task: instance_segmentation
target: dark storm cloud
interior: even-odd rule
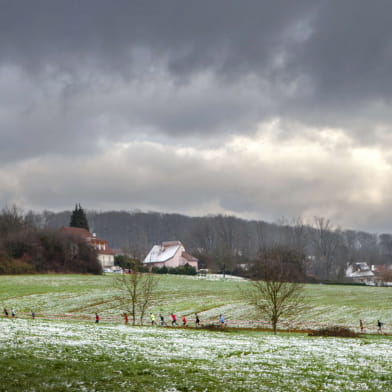
[[[282,34],[289,25],[301,18],[304,12],[308,12],[312,2],[300,0],[295,2],[278,0],[272,3],[263,1],[250,0],[238,2],[233,0],[193,1],[171,0],[162,2],[148,1],[132,1],[118,0],[114,2],[106,0],[64,1],[53,0],[17,1],[2,1],[2,11],[0,16],[2,57],[3,61],[15,62],[34,67],[40,67],[50,61],[67,67],[69,59],[83,61],[90,55],[114,68],[119,67],[125,70],[131,66],[128,61],[133,49],[144,47],[150,49],[155,56],[168,55],[171,68],[177,72],[187,73],[192,70],[213,66],[225,69],[237,68],[254,70],[254,68],[267,63],[274,50],[282,45]]]
[[[215,75],[216,83],[229,84],[248,75],[257,75],[256,83],[269,84],[266,93],[275,101],[272,106],[244,109],[240,117],[246,122],[247,115],[252,122],[276,115],[282,115],[318,125],[342,125],[353,128],[358,124],[347,122],[347,110],[365,110],[369,100],[389,102],[391,92],[392,42],[392,29],[389,18],[392,7],[389,1],[317,1],[309,0],[289,1],[236,1],[232,0],[196,1],[171,0],[162,2],[118,0],[114,2],[106,0],[64,1],[51,0],[27,1],[1,1],[0,26],[0,60],[2,64],[15,64],[31,72],[40,72],[49,66],[76,79],[80,69],[96,68],[105,74],[117,73],[129,81],[151,68],[168,70],[177,83],[187,83],[194,73],[209,71]],[[190,125],[185,133],[200,132],[204,125],[191,127],[196,117],[211,118],[211,124],[220,126],[213,114],[197,117],[197,109],[192,115],[174,118],[166,124],[164,117],[152,125],[165,131],[183,129],[184,122]],[[263,93],[256,84],[255,88],[262,97]],[[241,118],[237,128],[243,128]],[[225,113],[232,113],[230,105]],[[216,85],[217,92],[224,95]]]
[[[301,69],[312,76],[313,80],[317,83],[317,88],[327,100],[350,100],[361,101],[371,98],[376,99],[383,98],[390,99],[391,95],[392,80],[389,76],[392,70],[392,26],[390,22],[390,16],[392,9],[392,3],[386,0],[368,1],[331,1],[323,2],[323,5],[315,15],[313,22],[313,31],[309,40],[305,43],[301,52]]]

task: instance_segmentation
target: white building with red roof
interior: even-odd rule
[[[160,268],[164,266],[176,268],[188,264],[198,270],[198,259],[188,253],[185,249],[183,245],[180,241],[169,241],[165,242],[162,242],[161,245],[154,245],[143,261],[143,264],[150,266],[155,266]]]
[[[64,227],[60,230],[68,234],[84,238],[97,252],[97,257],[100,262],[103,269],[110,268],[114,267],[114,260],[115,252],[108,245],[106,240],[102,239],[96,237],[95,233],[91,233],[87,230],[83,228],[69,227]]]

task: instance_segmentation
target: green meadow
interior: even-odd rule
[[[29,310],[33,309],[39,317],[93,318],[95,311],[99,313],[103,322],[120,322],[123,310],[116,299],[117,291],[115,285],[116,273],[103,276],[83,275],[40,275],[18,276],[0,276],[0,306],[9,308],[14,307],[20,317],[28,317]],[[172,311],[179,316],[184,315],[192,322],[195,312],[199,313],[201,319],[205,324],[215,322],[220,313],[225,315],[229,326],[258,327],[268,327],[267,321],[262,315],[255,313],[254,309],[246,303],[241,293],[248,284],[245,280],[223,279],[211,279],[183,276],[164,275],[159,277],[156,300],[150,310],[156,314],[162,313],[167,318]],[[282,320],[281,329],[298,328],[313,328],[332,324],[342,325],[357,329],[361,318],[364,322],[367,332],[376,332],[376,323],[379,318],[385,324],[385,331],[392,332],[392,288],[384,287],[329,285],[314,284],[316,285],[305,285],[304,291],[308,310],[293,320]]]

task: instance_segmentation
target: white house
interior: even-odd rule
[[[160,245],[154,245],[143,261],[143,264],[150,266],[163,267],[163,266],[175,268],[181,266],[188,264],[198,270],[198,259],[189,254],[185,249],[183,245],[180,241],[168,241],[163,243]]]
[[[356,262],[358,263],[349,264],[346,270],[346,278],[349,278],[356,282],[360,283],[364,283],[370,285],[376,284],[376,275],[370,266],[365,262]]]
[[[110,268],[114,267],[114,257],[115,253],[108,245],[106,240],[102,239],[96,237],[95,233],[91,233],[87,230],[83,228],[69,227],[64,227],[60,230],[66,233],[80,237],[81,237],[94,248],[97,252],[97,257],[103,269]]]

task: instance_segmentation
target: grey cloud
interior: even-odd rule
[[[391,4],[389,1],[379,0],[373,2],[349,0],[342,2],[325,2],[315,17],[313,25],[314,29],[309,39],[305,42],[301,58],[303,71],[313,76],[319,90],[325,100],[338,100],[342,102],[353,99],[359,101],[373,97],[385,97],[390,98],[391,90],[391,80],[388,76],[392,69],[392,27],[390,21]]]
[[[351,148],[364,145],[374,147],[385,158],[381,165],[390,163],[391,98],[392,28],[389,19],[392,7],[389,1],[348,1],[281,0],[275,1],[245,0],[183,1],[69,0],[0,0],[0,186],[4,201],[15,200],[39,208],[69,208],[70,200],[88,200],[92,208],[140,208],[160,210],[226,212],[251,217],[273,218],[317,212],[334,218],[347,225],[354,223],[366,228],[387,225],[391,201],[385,197],[379,204],[351,198],[359,189],[373,186],[364,177],[374,175],[347,161]],[[239,153],[226,146],[233,135],[268,135],[268,129],[259,125],[277,117],[281,126],[274,129],[276,150],[284,142],[299,143],[305,139],[323,144],[322,133],[331,128],[340,128],[347,137],[327,148],[332,163],[318,165],[309,160],[302,172],[292,170],[297,163],[268,158],[264,166],[255,163],[253,154],[240,156],[238,163],[232,159]],[[180,153],[178,149],[213,150],[220,146],[224,149],[225,161],[203,159],[195,154]]]
[[[79,84],[63,75],[42,75],[33,82],[28,81],[25,75],[17,69],[8,72],[15,74],[13,82],[6,81],[8,73],[0,74],[0,86],[3,92],[15,92],[15,102],[8,102],[6,98],[8,94],[4,94],[3,111],[0,111],[0,148],[2,161],[25,159],[43,154],[52,154],[71,155],[87,154],[105,147],[105,140],[124,142],[147,137],[151,139],[164,140],[170,144],[194,144],[217,143],[225,134],[244,133],[253,130],[258,119],[268,115],[267,107],[272,104],[264,96],[259,93],[252,80],[236,82],[225,85],[208,75],[202,74],[191,83],[178,86],[167,77],[154,77],[128,81],[99,74],[95,77],[89,76],[86,81],[79,75]]]
[[[164,2],[120,0],[113,2],[107,0],[75,1],[44,0],[29,2],[15,0],[3,2],[0,23],[2,27],[1,42],[3,61],[23,62],[28,66],[41,65],[51,61],[60,63],[70,57],[81,60],[87,55],[94,55],[104,62],[109,61],[118,66],[130,53],[134,48],[143,47],[151,48],[158,55],[169,54],[171,66],[178,72],[196,68],[203,69],[215,61],[221,65],[226,60],[226,65],[231,67],[237,64],[246,67],[254,63],[266,62],[271,51],[279,42],[282,29],[309,9],[312,2],[280,0],[273,2],[249,0],[240,2],[232,0],[194,1],[169,0]]]
[[[369,178],[369,171],[358,172],[358,167],[345,158],[344,154],[332,162],[327,158],[317,164],[305,159],[298,168],[292,158],[285,163],[263,162],[255,163],[252,158],[241,153],[236,157],[227,152],[227,156],[208,160],[197,154],[179,153],[176,148],[148,143],[136,143],[119,152],[114,150],[101,155],[77,158],[72,161],[65,159],[43,159],[30,161],[8,169],[9,175],[18,179],[18,185],[14,187],[15,197],[22,195],[35,209],[52,208],[68,208],[69,200],[88,200],[88,204],[100,209],[141,209],[191,213],[209,207],[208,213],[224,212],[241,216],[274,220],[281,217],[324,215],[344,227],[351,227],[355,224],[363,229],[378,231],[377,227],[388,227],[391,200],[387,197],[377,204],[366,198],[366,190],[372,182]],[[388,195],[390,185],[383,189]],[[352,197],[359,192],[363,197]]]
[[[368,111],[369,102],[380,101],[390,102],[390,75],[392,60],[392,30],[388,16],[392,8],[388,1],[296,1],[282,0],[271,3],[266,1],[186,1],[176,0],[161,2],[137,1],[62,1],[44,0],[29,2],[17,1],[4,1],[0,18],[0,62],[24,67],[29,72],[43,72],[48,65],[73,80],[64,93],[73,94],[75,90],[81,90],[79,74],[92,69],[103,75],[120,75],[125,83],[164,71],[170,72],[166,77],[180,86],[192,84],[192,80],[200,71],[213,74],[217,85],[231,85],[235,87],[250,75],[254,75],[256,99],[268,97],[273,105],[244,108],[238,103],[238,133],[248,125],[272,116],[282,116],[318,126],[343,126],[353,130],[359,136],[365,133],[352,117],[357,117],[360,124],[373,124]],[[226,90],[217,88],[215,96],[224,97],[220,105],[203,108],[201,103],[195,105],[187,114],[170,116],[170,110],[152,107],[150,119],[157,122],[151,126],[158,131],[188,134],[197,133],[204,127],[209,132],[209,118],[213,127],[220,128],[231,122],[230,115],[236,112],[230,103],[225,102]],[[221,123],[223,117],[229,117],[228,121]]]
[[[314,86],[316,98],[325,102],[338,100],[341,104],[352,99],[359,101],[370,97],[389,97],[392,48],[392,29],[389,18],[392,6],[388,1],[378,0],[373,2],[353,0],[343,1],[296,1],[282,0],[273,2],[249,0],[239,2],[223,0],[207,1],[186,1],[176,0],[161,2],[119,0],[115,2],[101,0],[87,1],[73,1],[43,0],[31,2],[14,0],[2,2],[0,45],[2,62],[22,64],[28,69],[38,69],[48,64],[53,64],[66,71],[77,64],[88,66],[91,61],[113,72],[117,70],[126,74],[134,66],[139,48],[144,48],[151,53],[150,62],[165,58],[175,77],[210,68],[216,71],[218,77],[241,77],[245,74],[256,73],[268,78],[291,82],[303,73],[309,76]],[[279,53],[284,60],[279,66],[273,61]]]

